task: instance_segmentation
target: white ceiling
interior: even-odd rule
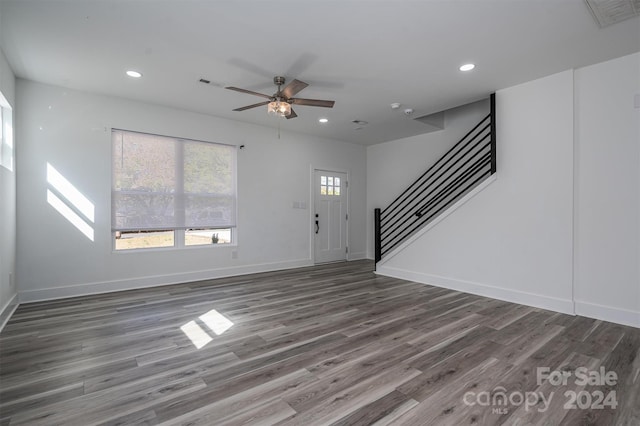
[[[227,84],[269,94],[276,92],[271,80],[275,74],[310,83],[297,97],[336,100],[334,109],[296,106],[297,118],[280,122],[282,129],[363,144],[372,144],[426,132],[430,128],[401,113],[406,108],[414,108],[413,119],[486,97],[491,92],[543,76],[640,51],[640,18],[635,18],[604,28],[599,28],[583,0],[431,0],[414,1],[334,0],[247,1],[139,0],[0,0],[0,32],[2,49],[18,77],[61,86],[160,104],[276,128],[278,119],[268,116],[265,107],[235,113],[231,109],[259,102],[263,99],[223,89]],[[140,70],[145,76],[137,81],[124,75],[126,69]],[[477,68],[468,74],[457,71],[460,64],[474,62]],[[370,122],[358,131],[354,119]],[[392,101],[403,104],[399,110],[390,109]],[[212,81],[208,86],[198,82],[201,77]],[[321,116],[329,118],[328,124],[317,123]]]

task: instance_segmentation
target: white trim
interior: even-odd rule
[[[291,261],[268,263],[197,271],[185,273],[139,277],[135,278],[91,283],[44,289],[23,291],[19,293],[21,303],[51,300],[121,291],[153,287],[235,276],[256,273],[312,266],[312,259],[300,259]]]
[[[385,255],[378,265],[384,265],[389,260],[398,254],[427,232],[438,224],[472,198],[483,190],[497,179],[497,174],[493,174],[476,186],[469,192],[445,210],[429,223],[396,247],[389,253]]]
[[[20,305],[18,297],[18,294],[14,294],[13,296],[0,311],[0,333],[11,317],[19,306]]]
[[[577,291],[579,271],[578,259],[580,254],[579,249],[579,200],[579,152],[579,142],[578,138],[579,130],[579,125],[576,111],[578,102],[577,95],[575,69],[573,69],[571,77],[572,81],[572,95],[573,99],[572,110],[573,127],[572,128],[572,168],[572,213],[571,238],[572,244],[571,249],[571,262],[572,266],[571,273],[571,292],[575,310]]]
[[[634,327],[640,328],[640,311],[635,311],[597,304],[576,300],[575,303],[575,310],[577,315],[602,320]]]
[[[354,253],[349,253],[348,256],[347,260],[349,261],[353,261],[358,260],[368,259],[366,252],[356,252]]]
[[[554,311],[567,314],[574,315],[574,305],[572,300],[568,299],[563,299],[525,292],[474,282],[428,274],[415,272],[393,267],[385,266],[379,264],[377,269],[376,274],[392,277],[435,286],[491,298],[535,307]]]

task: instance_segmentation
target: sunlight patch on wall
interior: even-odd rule
[[[89,239],[94,242],[94,229],[87,221],[94,222],[95,208],[94,204],[85,197],[82,193],[51,165],[47,162],[47,182],[56,192],[55,194],[51,189],[47,189],[47,202],[66,219]],[[77,212],[83,215],[87,220],[83,219]]]
[[[94,205],[61,174],[52,166],[47,162],[47,182],[51,185],[84,216],[91,222],[94,223],[94,214],[95,210]]]
[[[47,202],[90,240],[94,242],[94,229],[90,226],[77,214],[49,189],[47,189]]]

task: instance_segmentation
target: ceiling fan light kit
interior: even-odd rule
[[[286,102],[282,102],[278,100],[269,103],[267,106],[268,114],[280,117],[285,117],[290,116],[292,110],[290,104]]]
[[[303,98],[294,98],[292,97],[309,85],[306,83],[295,79],[282,89],[281,87],[285,82],[285,77],[280,76],[276,76],[273,81],[278,87],[277,92],[271,96],[245,89],[230,86],[225,88],[227,89],[258,96],[269,100],[235,109],[232,111],[242,111],[253,108],[266,105],[268,114],[289,119],[297,117],[297,115],[290,105],[294,104],[299,105],[332,108],[335,102],[331,100],[305,99]]]

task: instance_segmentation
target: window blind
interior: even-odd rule
[[[234,146],[112,129],[112,231],[185,229],[190,228],[229,228],[235,226],[236,212],[236,150]]]

